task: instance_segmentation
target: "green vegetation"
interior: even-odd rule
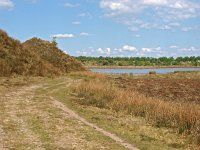
[[[97,57],[90,57],[80,56],[76,58],[83,63],[88,66],[200,66],[200,57],[179,57],[175,58],[171,57],[167,58],[167,57],[154,58],[150,57],[112,57],[101,57],[103,56]]]
[[[2,30],[0,30],[0,68],[1,68],[0,72],[0,76],[24,75],[39,76],[46,76],[59,75],[72,71],[78,71],[85,70],[81,63],[77,61],[57,48],[55,43],[53,43],[39,39],[35,38],[29,40],[22,44],[20,41],[14,39],[8,36],[6,32]]]

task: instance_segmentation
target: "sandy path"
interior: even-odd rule
[[[22,144],[26,144],[30,142],[35,145],[35,149],[41,150],[44,148],[41,148],[42,143],[39,138],[29,127],[29,126],[22,116],[28,112],[31,111],[29,105],[33,99],[35,94],[34,91],[41,86],[35,85],[37,86],[33,85],[31,86],[27,86],[19,88],[12,92],[5,94],[5,96],[0,98],[2,100],[1,104],[4,104],[5,109],[2,115],[3,115],[7,116],[1,121],[5,124],[4,126],[5,129],[6,127],[5,125],[9,125],[9,122],[13,122],[14,126],[18,129],[12,129],[14,130],[18,130],[19,134],[19,138],[22,134],[24,136],[23,139],[18,139],[19,142],[21,140]],[[11,142],[12,144],[14,140],[15,141],[13,137],[12,132],[7,132],[7,134],[6,135],[1,127],[0,130],[0,137],[1,135],[0,142],[0,150],[8,149],[4,146],[9,147],[4,141],[13,141]]]
[[[85,124],[93,128],[97,131],[100,132],[106,136],[114,140],[115,142],[116,140],[116,143],[123,146],[128,149],[133,150],[139,150],[133,145],[128,143],[119,137],[114,134],[104,130],[104,129],[101,128],[92,123],[88,122],[85,118],[83,118],[70,109],[65,105],[52,97],[51,98],[52,100],[54,105],[62,110],[72,117],[77,118],[75,119],[79,120]]]
[[[107,131],[89,122],[70,109],[65,105],[51,96],[49,100],[48,94],[53,92],[55,90],[59,90],[60,87],[56,88],[57,86],[62,85],[65,87],[69,87],[73,82],[73,80],[68,80],[64,82],[51,84],[46,87],[43,85],[34,85],[21,87],[13,91],[8,93],[1,97],[0,101],[2,114],[0,114],[0,118],[2,121],[2,125],[0,121],[0,150],[6,150],[10,148],[15,148],[15,144],[19,144],[23,146],[23,148],[30,149],[32,148],[40,150],[44,149],[44,142],[41,138],[40,134],[33,131],[34,126],[30,126],[27,121],[28,117],[32,117],[25,114],[29,114],[36,118],[42,118],[40,124],[43,125],[42,122],[44,122],[43,128],[45,132],[49,134],[53,141],[52,146],[58,147],[70,145],[77,145],[78,149],[84,149],[90,145],[91,145],[91,141],[87,141],[84,137],[80,137],[80,135],[84,135],[76,128],[84,125],[90,130],[89,133],[95,131],[104,135],[115,141],[116,145],[120,145],[128,149],[133,150],[138,150],[134,145],[128,143],[119,137],[114,134]],[[53,123],[58,121],[58,117],[53,116],[43,110],[41,106],[45,106],[43,107],[50,110],[58,109],[61,111],[56,113],[58,114],[56,115],[61,116],[60,121],[64,123],[54,124]],[[110,144],[102,145],[100,139],[93,141],[94,147],[91,147],[91,149],[99,147],[100,149],[104,149]],[[37,89],[44,89],[48,90],[48,87],[52,89],[43,97],[34,94]],[[13,125],[16,129],[12,131],[6,131],[6,135],[4,129],[8,125]],[[63,121],[70,118],[69,123],[74,120],[78,124],[73,126]],[[65,129],[67,130],[71,129],[72,133],[65,133],[61,132]],[[58,129],[51,128],[55,125]],[[34,97],[41,97],[42,99],[38,99]],[[64,133],[63,134],[62,137],[60,133]],[[70,148],[69,146],[65,148]],[[78,123],[79,121],[82,123]],[[18,132],[20,133],[18,136]],[[75,141],[71,140],[74,139]],[[61,141],[61,143],[58,142]]]
[[[4,135],[2,134],[4,134],[1,126],[0,127],[0,150],[6,150],[8,149],[4,148],[3,144],[1,143],[3,143],[3,139]]]

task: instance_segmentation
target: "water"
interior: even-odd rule
[[[127,69],[123,68],[114,68],[110,69],[109,67],[109,69],[101,68],[95,69],[97,68],[89,69],[92,70],[90,71],[102,73],[115,74],[147,74],[151,71],[155,71],[156,73],[163,74],[170,73],[176,71],[200,71],[200,68],[147,68],[149,69],[145,68],[125,68]]]

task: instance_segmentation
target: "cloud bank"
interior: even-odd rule
[[[0,9],[10,9],[14,7],[14,3],[10,0],[0,0]]]
[[[140,29],[152,29],[152,28],[164,30],[169,30],[177,27],[177,28],[181,25],[180,22],[181,22],[188,19],[195,18],[200,16],[200,2],[199,2],[195,0],[101,0],[100,3],[100,8],[102,8],[104,12],[104,16],[115,19],[115,20],[128,26],[131,31],[137,31]],[[186,29],[186,30],[182,29],[185,31],[190,31]],[[188,27],[186,28],[190,28],[192,27]]]

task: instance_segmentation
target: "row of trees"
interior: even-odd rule
[[[195,56],[189,57],[179,57],[175,58],[171,57],[162,57],[158,58],[148,57],[101,57],[103,56],[97,57],[92,57],[80,56],[75,58],[77,58],[77,59],[86,65],[92,66],[90,65],[105,66],[173,66],[177,65],[184,66],[200,66],[200,56],[196,57]]]

